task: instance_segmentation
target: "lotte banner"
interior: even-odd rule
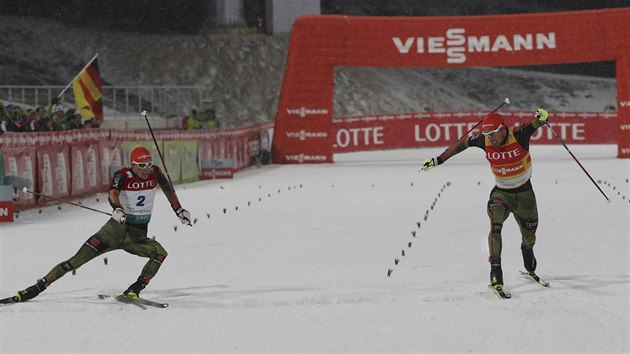
[[[415,113],[392,115],[377,115],[346,118],[334,120],[335,135],[334,153],[404,148],[447,146],[473,128],[485,116],[484,112],[434,112],[432,113]],[[615,113],[592,113],[586,112],[578,113],[560,112],[556,113],[550,112],[549,123],[566,144],[614,144],[617,121]],[[533,118],[532,112],[501,112],[509,126],[531,122]],[[557,139],[547,127],[543,126],[534,133],[531,140],[533,144],[558,144]],[[309,134],[304,133],[300,139],[309,140]],[[480,132],[476,129],[470,134],[476,134]]]

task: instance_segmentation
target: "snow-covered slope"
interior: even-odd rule
[[[493,68],[443,69],[394,69],[372,68],[342,68],[337,71],[336,77],[335,116],[349,116],[373,113],[401,113],[427,111],[487,110],[501,102],[504,97],[509,97],[513,103],[506,110],[532,110],[538,107],[544,107],[556,111],[591,111],[596,112],[616,109],[616,83],[614,79],[583,76],[554,74],[514,69]]]
[[[418,173],[419,162],[442,149],[407,150],[336,155],[336,164],[267,166],[238,173],[233,180],[209,181],[177,186],[179,198],[198,220],[192,228],[181,225],[162,195],[158,194],[149,232],[170,252],[160,271],[143,293],[144,297],[171,303],[168,309],[141,308],[97,299],[99,293],[112,294],[124,290],[138,275],[145,261],[120,250],[107,254],[107,266],[100,257],[61,279],[32,301],[0,308],[0,353],[192,353],[243,352],[330,353],[352,352],[389,353],[405,352],[598,353],[629,352],[629,225],[630,216],[629,161],[615,158],[616,146],[576,146],[572,149],[612,201],[607,202],[561,146],[533,146],[534,182],[540,217],[537,240],[538,273],[552,283],[548,289],[522,278],[519,230],[513,218],[508,219],[503,230],[503,264],[506,288],[514,296],[509,300],[501,300],[488,290],[489,274],[486,245],[489,224],[485,208],[493,180],[481,151],[467,151],[428,173]],[[107,220],[106,216],[73,206],[61,205],[23,212],[14,224],[0,224],[0,296],[8,296],[32,283],[59,262],[66,259]],[[107,201],[91,198],[84,205],[108,211]]]

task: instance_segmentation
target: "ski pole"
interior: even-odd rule
[[[611,201],[609,199],[599,186],[597,184],[591,176],[586,170],[576,157],[570,150],[559,135],[555,132],[551,125],[547,122],[544,122],[547,126],[570,155],[584,172],[592,182],[606,199],[607,201]]]
[[[154,134],[148,119],[146,110],[142,110],[141,115],[144,117],[150,131],[159,156],[170,184],[174,191],[174,186],[172,182],[171,178],[161,152],[157,143],[157,141]]]
[[[72,202],[65,200],[60,199],[50,196],[45,195],[37,192],[32,191],[27,189],[27,187],[25,187],[21,190],[26,193],[30,193],[37,196],[65,203],[79,207],[85,209],[100,213],[110,216],[113,214],[99,210]]]

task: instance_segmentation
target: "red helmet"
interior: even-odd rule
[[[481,131],[485,133],[497,130],[502,126],[504,126],[504,122],[503,118],[500,114],[496,113],[488,113],[484,118],[481,127]]]
[[[148,149],[144,148],[145,147],[138,146],[133,149],[130,154],[130,160],[131,164],[145,163],[152,162],[152,158],[150,153]]]

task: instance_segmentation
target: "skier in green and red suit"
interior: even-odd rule
[[[148,224],[151,218],[155,196],[157,188],[161,188],[168,200],[174,212],[183,224],[192,226],[190,213],[182,207],[170,182],[158,166],[154,165],[150,152],[146,148],[139,146],[133,149],[130,154],[131,167],[124,167],[115,172],[109,191],[109,202],[113,209],[112,216],[96,233],[89,237],[79,249],[75,255],[53,267],[48,274],[37,280],[36,284],[18,292],[13,298],[13,302],[24,302],[35,297],[67,273],[78,268],[96,257],[113,250],[121,249],[131,254],[143,257],[148,259],[137,280],[122,294],[130,298],[138,298],[140,293],[156,274],[168,254],[159,242],[152,238],[147,237]]]
[[[539,108],[535,113],[535,119],[530,123],[507,128],[503,118],[499,113],[490,113],[484,117],[481,127],[481,133],[462,140],[436,157],[426,159],[422,167],[422,171],[428,171],[437,166],[442,164],[455,155],[473,146],[483,149],[495,179],[496,186],[492,189],[487,206],[487,211],[491,224],[491,230],[488,237],[489,253],[489,259],[491,266],[490,278],[492,287],[501,290],[503,285],[503,275],[501,265],[501,257],[502,245],[501,233],[504,222],[512,212],[519,226],[522,238],[521,249],[525,268],[530,275],[536,277],[535,272],[537,263],[533,250],[536,239],[536,231],[538,224],[538,213],[535,195],[531,182],[532,168],[531,157],[529,151],[530,139],[535,130],[545,124],[548,118],[548,111]]]

